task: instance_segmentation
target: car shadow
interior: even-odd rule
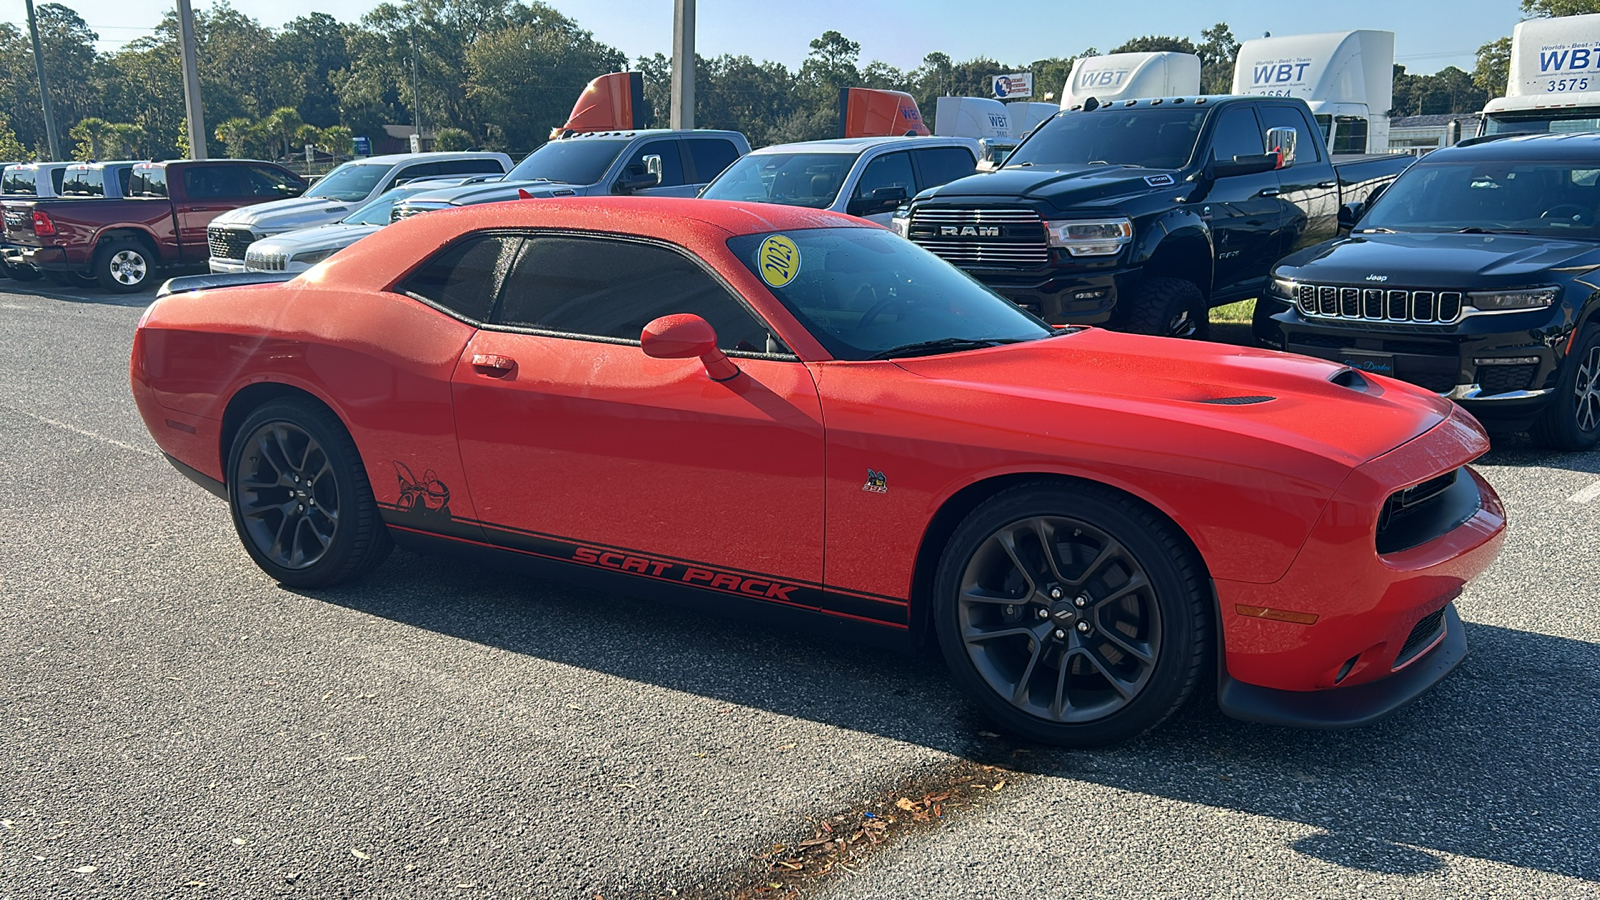
[[[1555,469],[1600,475],[1600,449],[1588,451],[1570,452],[1550,450],[1537,446],[1527,434],[1511,433],[1491,433],[1491,450],[1474,464],[1526,468],[1533,467]]]
[[[1345,732],[1305,731],[1241,723],[1220,715],[1207,689],[1155,734],[1099,751],[1065,751],[992,737],[991,727],[956,691],[935,653],[899,654],[689,611],[677,606],[528,579],[515,572],[454,565],[445,559],[400,551],[362,584],[308,595],[348,608],[523,655],[906,742],[1023,771],[1301,823],[1317,830],[1291,843],[1299,853],[1342,866],[1381,873],[1423,874],[1445,866],[1441,853],[1467,856],[1600,881],[1600,740],[1600,645],[1485,625],[1468,625],[1469,657],[1455,673],[1415,703],[1376,725]]]
[[[99,288],[83,287],[62,287],[46,281],[20,282],[10,279],[0,279],[0,293],[33,296],[70,303],[133,307],[148,306],[154,299],[160,283],[151,285],[148,289],[129,294],[117,294]]]

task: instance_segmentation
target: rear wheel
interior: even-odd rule
[[[358,578],[384,560],[392,546],[353,440],[336,416],[326,409],[309,401],[283,400],[258,408],[240,426],[230,451],[227,471],[229,500],[235,526],[248,553],[261,568],[279,582],[298,587],[325,587]]]
[[[1588,450],[1600,443],[1600,326],[1591,324],[1583,328],[1566,359],[1551,401],[1529,433],[1534,442],[1545,448],[1566,451]]]
[[[1179,278],[1156,277],[1147,279],[1133,292],[1118,301],[1122,308],[1120,325],[1124,330],[1135,333],[1185,338],[1204,339],[1209,335],[1209,311],[1203,294],[1193,282]]]
[[[118,293],[131,293],[139,291],[148,285],[154,273],[155,259],[147,247],[141,242],[133,240],[111,241],[99,248],[94,256],[93,273],[99,284],[107,290]]]
[[[957,683],[999,724],[1026,737],[1063,746],[1097,746],[1129,739],[1163,722],[1187,699],[1201,676],[1210,627],[1209,597],[1198,559],[1173,525],[1143,505],[1100,486],[1036,483],[1007,490],[981,505],[959,526],[941,558],[935,582],[935,627],[943,653]]]

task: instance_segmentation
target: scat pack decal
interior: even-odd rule
[[[797,602],[792,596],[801,586],[763,578],[748,576],[680,563],[586,546],[576,546],[573,551],[572,561],[592,566],[637,574],[762,599],[777,600],[790,603]]]
[[[763,280],[771,287],[780,288],[789,284],[799,273],[801,266],[801,254],[797,245],[790,239],[781,235],[771,235],[761,243],[757,256],[758,270]]]

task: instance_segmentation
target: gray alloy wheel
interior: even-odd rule
[[[116,293],[131,293],[139,291],[147,284],[154,269],[154,262],[149,250],[140,242],[128,240],[122,240],[102,247],[96,252],[93,272],[101,287]]]
[[[1535,443],[1545,448],[1563,451],[1584,451],[1600,445],[1600,325],[1588,324],[1576,337],[1559,375],[1549,403],[1529,432]]]
[[[1581,432],[1593,432],[1600,426],[1600,345],[1590,347],[1579,367],[1574,382],[1574,397],[1576,425]]]
[[[306,569],[324,559],[340,528],[340,501],[336,478],[329,457],[315,437],[293,422],[277,421],[263,424],[244,439],[246,451],[239,456],[233,476],[244,535],[257,552],[279,567],[290,570]]]
[[[991,534],[969,560],[961,579],[958,620],[967,655],[988,686],[1023,712],[1052,722],[1081,723],[1103,718],[1124,708],[1145,688],[1155,668],[1161,640],[1161,613],[1145,570],[1119,542],[1089,523],[1063,516],[1034,516],[1005,525]]]

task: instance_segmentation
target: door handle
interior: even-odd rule
[[[509,376],[516,369],[516,362],[512,358],[494,354],[476,354],[472,357],[471,364],[478,373],[486,376],[499,378]]]
[[[1318,183],[1316,186],[1319,188],[1326,189],[1337,187],[1339,183],[1335,180],[1331,180]]]
[[[1265,197],[1276,197],[1281,193],[1280,189],[1274,188],[1267,188],[1259,192],[1258,196]]]

